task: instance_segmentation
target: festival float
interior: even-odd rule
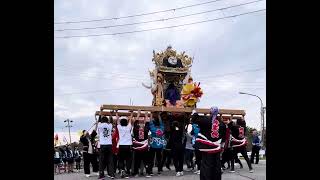
[[[136,117],[137,111],[152,112],[169,112],[175,115],[190,113],[195,110],[200,115],[210,115],[210,108],[197,108],[197,104],[204,95],[204,93],[200,86],[200,82],[194,81],[191,74],[191,69],[193,61],[193,58],[187,55],[184,51],[179,53],[170,46],[168,46],[164,51],[158,52],[153,51],[153,56],[152,61],[155,65],[154,70],[149,70],[149,73],[151,80],[150,84],[141,83],[151,94],[152,92],[153,98],[150,106],[117,105],[113,104],[105,104],[101,105],[100,110],[95,112],[95,116],[107,116],[114,115],[111,111],[118,110],[119,116],[129,116],[132,111]],[[227,109],[219,109],[219,113],[218,116],[238,116],[240,118],[245,116],[245,110]]]

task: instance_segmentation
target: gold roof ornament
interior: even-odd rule
[[[185,51],[181,53],[177,53],[176,50],[173,49],[171,45],[169,45],[166,49],[165,51],[158,52],[156,53],[153,49],[153,57],[152,61],[155,63],[156,67],[160,72],[183,73],[187,73],[192,65],[194,59],[185,54]],[[168,67],[164,65],[164,60],[169,58],[172,59],[179,61],[181,61],[182,67]]]

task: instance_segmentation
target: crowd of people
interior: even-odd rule
[[[63,169],[65,173],[67,172],[69,173],[74,172],[74,165],[76,165],[76,171],[80,172],[80,166],[82,154],[78,147],[76,147],[73,151],[70,145],[66,146],[56,147],[54,149],[54,171],[56,174],[60,174],[61,173],[61,169]]]
[[[211,112],[211,116],[201,116],[194,112],[191,114],[175,114],[164,112],[145,112],[143,117],[139,110],[136,117],[134,117],[132,111],[130,116],[119,117],[118,112],[111,112],[112,116],[100,116],[95,128],[90,135],[85,129],[80,139],[83,146],[82,154],[77,149],[73,152],[69,146],[65,149],[55,149],[55,172],[58,163],[64,162],[65,167],[65,171],[73,172],[74,161],[79,164],[76,167],[80,169],[79,157],[83,159],[84,176],[91,177],[90,166],[91,163],[93,173],[101,179],[108,177],[114,180],[117,169],[121,178],[137,177],[139,176],[151,177],[154,175],[153,168],[155,165],[159,176],[163,171],[163,166],[170,170],[170,166],[172,162],[175,168],[176,176],[183,176],[184,172],[183,168],[184,162],[187,166],[186,171],[192,171],[196,174],[200,174],[200,180],[220,180],[223,170],[230,168],[230,172],[235,172],[234,165],[235,162],[240,164],[240,168],[244,167],[236,154],[241,153],[247,163],[250,172],[253,172],[252,164],[254,156],[256,155],[256,164],[258,163],[260,142],[254,131],[253,150],[250,161],[246,149],[247,142],[246,137],[246,126],[244,118],[238,118],[235,122],[232,117],[227,117],[217,116],[218,109],[213,108]],[[225,169],[225,163],[229,165]],[[112,119],[115,114],[116,120]],[[106,169],[107,174],[104,173]]]

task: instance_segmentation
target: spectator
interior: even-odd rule
[[[74,152],[72,150],[70,145],[69,145],[66,150],[67,154],[68,169],[68,172],[73,172],[74,162]]]
[[[60,175],[60,169],[59,165],[61,164],[61,156],[62,158],[61,153],[58,148],[59,147],[55,147],[54,150],[54,171],[57,175],[57,171],[56,171],[58,168],[58,172]]]
[[[79,173],[81,168],[81,166],[80,168],[81,156],[82,156],[80,151],[79,150],[77,146],[75,149],[74,155],[75,153],[74,157],[75,155],[76,169]]]
[[[98,164],[96,155],[94,153],[94,143],[91,143],[95,140],[92,140],[92,136],[91,136],[88,134],[90,133],[85,130],[83,130],[83,135],[80,137],[80,141],[83,145],[83,154],[84,168],[84,172],[86,177],[90,177],[91,176],[90,171],[90,164],[92,164],[93,170],[93,171],[98,177]]]
[[[67,171],[67,153],[66,148],[67,147],[63,146],[60,148],[61,156],[62,154],[62,160],[65,174]]]
[[[253,139],[252,143],[253,147],[252,145],[251,160],[250,158],[252,165],[254,162],[254,156],[256,156],[256,159],[255,164],[258,164],[259,160],[259,152],[261,147],[260,144],[260,140],[259,138],[256,130],[254,130],[253,133]]]

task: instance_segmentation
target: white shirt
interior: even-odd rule
[[[55,152],[55,158],[60,158],[60,156],[59,152]]]
[[[89,140],[91,139],[88,139],[89,143],[88,152],[89,154],[93,154],[93,150],[91,141]]]
[[[99,145],[111,145],[112,143],[112,124],[110,123],[99,123],[98,125],[99,141]]]
[[[71,157],[73,157],[73,153],[71,149],[70,151],[71,155]]]
[[[117,126],[119,133],[119,145],[132,145],[132,138],[131,131],[132,127],[131,124],[129,124],[126,126],[117,125]]]

